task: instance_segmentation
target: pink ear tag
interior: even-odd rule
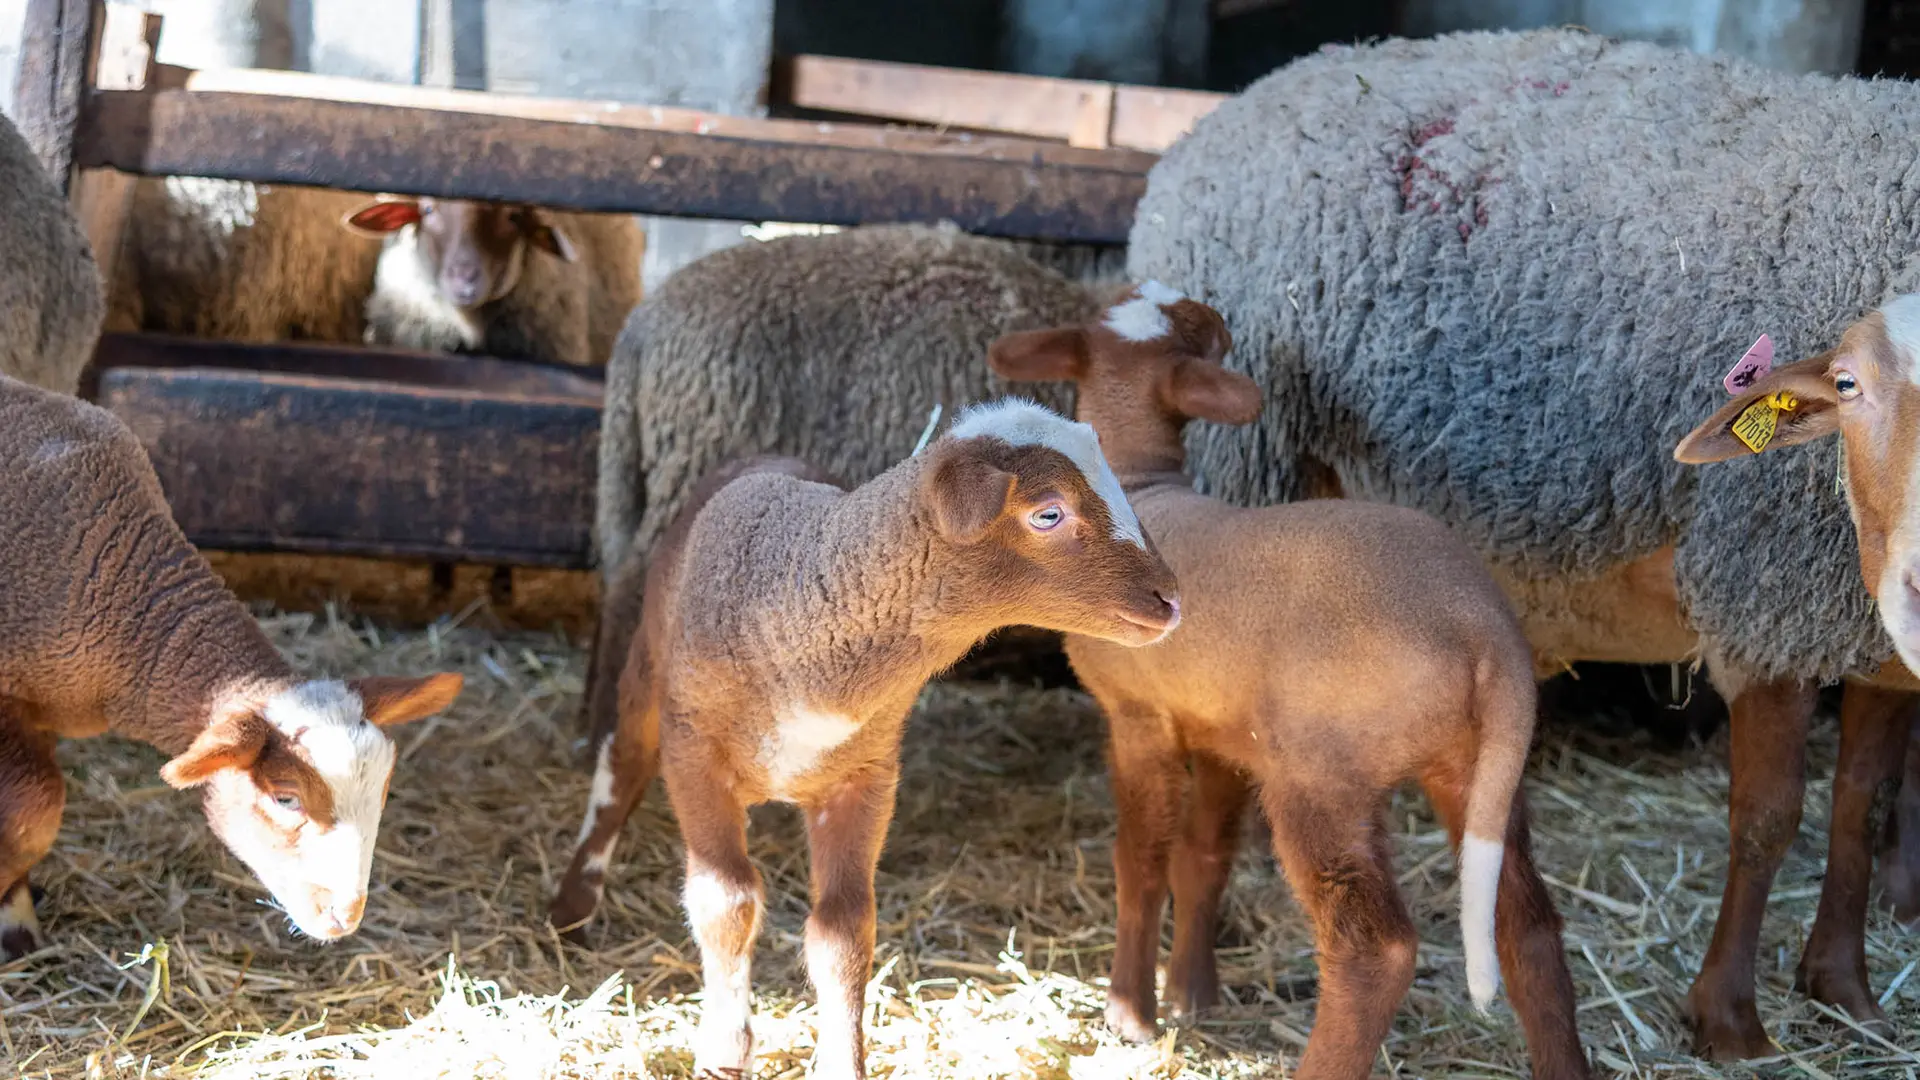
[[[1769,336],[1763,333],[1753,345],[1724,377],[1723,385],[1729,394],[1737,396],[1752,387],[1754,383],[1770,373],[1773,359],[1773,346]]]

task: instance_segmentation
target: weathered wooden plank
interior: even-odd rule
[[[103,6],[99,0],[29,0],[24,18],[15,87],[13,121],[62,192],[69,184],[82,101],[88,87],[93,30]]]
[[[798,142],[769,121],[739,120],[704,134],[631,124],[585,123],[270,95],[168,89],[150,93],[102,92],[93,96],[75,153],[80,163],[149,175],[184,174],[384,192],[521,202],[581,210],[847,225],[949,219],[970,232],[1019,238],[1102,243],[1124,243],[1151,157],[1115,151],[1092,151],[1028,142],[889,132],[881,143],[855,125],[815,125],[815,141]]]
[[[181,528],[199,546],[236,551],[297,551],[573,568],[588,566],[600,412],[595,383],[572,372],[483,358],[279,345],[262,347],[144,335],[106,335],[99,353],[99,402],[125,420],[146,447]]]
[[[118,271],[121,242],[134,191],[134,178],[114,170],[78,170],[70,194],[74,210],[86,234],[102,278],[110,294]],[[114,3],[104,9],[90,85],[115,89],[140,89],[145,87],[162,28],[161,16]]]
[[[1063,140],[1080,147],[1112,147],[1160,153],[1226,96],[1214,93],[802,54],[781,59],[775,93],[782,103],[830,112]]]

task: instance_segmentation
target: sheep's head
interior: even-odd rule
[[[1012,381],[1069,381],[1077,383],[1078,417],[1098,430],[1114,462],[1125,471],[1179,470],[1183,462],[1181,431],[1191,418],[1239,425],[1252,422],[1261,411],[1261,396],[1252,380],[1221,366],[1233,343],[1224,321],[1215,310],[1152,280],[1130,291],[1094,323],[1014,333],[1002,336],[990,347],[988,363],[996,373]]]
[[[1136,647],[1157,642],[1173,631],[1180,619],[1176,579],[1152,545],[1104,457],[1093,428],[1069,421],[1031,402],[1010,399],[970,409],[944,437],[929,446],[919,492],[937,534],[955,553],[947,564],[957,583],[949,593],[971,608],[981,626],[1028,625],[1097,637]]]
[[[1864,316],[1847,329],[1835,349],[1745,379],[1750,384],[1682,440],[1673,453],[1680,463],[1701,464],[1797,445],[1838,433],[1842,441],[1844,485],[1857,536],[1861,573],[1866,590],[1875,597],[1881,622],[1910,670],[1920,671],[1920,295],[1905,295]]]
[[[436,286],[444,301],[466,311],[507,296],[518,282],[527,260],[535,250],[568,262],[576,261],[575,249],[567,236],[542,210],[530,206],[423,197],[415,199],[381,199],[353,212],[344,221],[350,230],[380,236],[414,225],[421,258],[434,271]]]
[[[350,935],[361,922],[377,832],[395,759],[395,747],[382,728],[432,715],[450,705],[463,685],[459,675],[440,674],[422,678],[370,678],[348,681],[311,681],[284,685],[264,693],[238,693],[220,703],[215,716],[188,749],[162,767],[162,778],[177,788],[203,787],[206,816],[216,835],[261,879],[300,932],[325,941]]]

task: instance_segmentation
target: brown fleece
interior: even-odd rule
[[[995,627],[1018,624],[1077,630],[1135,643],[1157,637],[1173,619],[1174,580],[1150,547],[1114,537],[1114,518],[1074,462],[1055,449],[983,437],[942,439],[852,492],[804,478],[821,474],[792,459],[762,459],[730,466],[704,482],[664,538],[647,572],[640,626],[620,678],[620,726],[605,750],[582,841],[553,901],[552,922],[572,934],[597,905],[612,841],[659,767],[688,846],[688,911],[704,955],[707,994],[697,1068],[750,1068],[748,961],[759,918],[759,880],[745,856],[745,810],[770,799],[797,803],[807,810],[815,906],[806,931],[809,970],[820,996],[822,1018],[816,1076],[863,1076],[859,1013],[874,941],[872,877],[892,807],[903,723],[923,684]],[[1029,527],[1031,515],[1056,504],[1069,510],[1066,524],[1047,534]],[[792,749],[822,728],[836,732],[816,756]],[[632,589],[637,553],[617,576]]]
[[[83,369],[91,358],[102,324],[105,306],[100,275],[85,235],[67,202],[11,122],[0,115],[0,376],[10,376],[43,388],[69,394],[75,392]]]
[[[339,227],[340,216],[366,199],[358,193],[187,177],[138,179],[112,290],[107,329],[120,332],[144,330],[244,342],[298,340],[356,344],[362,339],[364,301],[371,291],[380,247],[376,241],[348,234]]]
[[[1297,1077],[1365,1077],[1412,975],[1417,937],[1396,889],[1383,815],[1394,788],[1411,779],[1426,785],[1457,846],[1464,835],[1507,846],[1497,890],[1498,951],[1539,1077],[1586,1077],[1556,915],[1528,853],[1526,817],[1516,794],[1536,716],[1530,653],[1518,621],[1479,558],[1438,522],[1410,509],[1335,500],[1245,510],[1196,493],[1184,473],[1183,431],[1191,417],[1245,425],[1261,412],[1254,382],[1218,365],[1232,345],[1223,320],[1204,304],[1182,299],[1159,305],[1166,332],[1147,341],[1127,341],[1105,322],[1011,335],[994,344],[988,362],[1005,378],[1075,379],[1080,418],[1093,426],[1144,524],[1181,580],[1185,617],[1180,629],[1161,644],[1133,650],[1070,634],[1066,648],[1075,671],[1110,719],[1109,759],[1120,824],[1115,850],[1119,928],[1107,1016],[1119,1032],[1137,1040],[1153,1037],[1156,1015],[1154,973],[1171,859],[1176,929],[1167,993],[1177,1016],[1214,1004],[1219,987],[1211,944],[1240,819],[1251,796],[1264,806],[1289,882],[1314,923],[1321,971],[1319,1011]]]

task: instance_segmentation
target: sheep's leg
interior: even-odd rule
[[[1206,754],[1195,754],[1182,840],[1173,853],[1172,886],[1175,929],[1166,993],[1172,1017],[1187,1019],[1219,1002],[1219,984],[1214,947],[1222,896],[1231,872],[1240,837],[1240,827],[1251,791],[1247,778],[1233,767]]]
[[[13,725],[15,720],[0,709],[0,963],[16,959],[34,951],[40,944],[41,933],[35,913],[29,871],[49,852],[58,831],[64,807],[65,783],[53,755],[54,740],[35,736]]]
[[[1865,922],[1873,864],[1873,848],[1898,792],[1916,700],[1913,694],[1850,683],[1843,690],[1840,749],[1834,784],[1827,867],[1818,912],[1796,974],[1796,987],[1819,1001],[1839,1008],[1861,1023],[1887,1022],[1869,987],[1865,954]]]
[[[840,785],[827,799],[806,807],[811,863],[812,910],[805,928],[806,964],[818,998],[818,1026],[812,1075],[819,1080],[860,1080],[865,1076],[863,1033],[864,992],[871,970],[875,944],[874,875],[894,808],[897,769],[889,768],[856,776]]]
[[[1805,739],[1816,695],[1812,684],[1785,680],[1749,686],[1731,701],[1730,798],[1731,849],[1729,874],[1708,954],[1686,1000],[1686,1013],[1693,1031],[1695,1053],[1712,1060],[1726,1060],[1764,1056],[1775,1052],[1754,1006],[1754,963],[1767,896],[1774,876],[1799,828],[1804,780]]]
[[[1581,1044],[1575,1016],[1576,996],[1566,962],[1561,920],[1533,860],[1524,794],[1516,792],[1505,838],[1495,915],[1497,948],[1507,997],[1522,1023],[1535,1080],[1584,1080],[1592,1074]],[[1445,755],[1422,774],[1421,781],[1457,852],[1462,840],[1472,757],[1470,745],[1465,753]]]
[[[1111,1029],[1133,1042],[1154,1038],[1157,1017],[1155,975],[1167,886],[1168,857],[1179,822],[1181,792],[1185,779],[1182,754],[1168,720],[1156,711],[1108,708],[1111,731],[1108,746],[1110,782],[1118,823],[1114,851],[1117,917],[1116,944],[1105,1016]]]
[[[612,735],[601,742],[590,798],[573,857],[550,906],[549,921],[568,940],[581,943],[584,927],[602,899],[605,875],[620,832],[658,771],[660,756],[658,707],[641,678],[623,673],[621,680],[621,717]]]
[[[1885,899],[1897,921],[1909,930],[1920,930],[1920,713],[1915,713],[1910,731],[1903,780],[1888,823],[1879,857]]]
[[[1271,784],[1262,793],[1280,859],[1293,890],[1313,922],[1320,974],[1316,1018],[1294,1080],[1365,1080],[1394,1015],[1413,978],[1418,940],[1415,930],[1398,894],[1376,792],[1329,785],[1327,776],[1315,776],[1278,793]]]
[[[684,902],[703,963],[703,1004],[695,1051],[695,1075],[740,1078],[750,1077],[753,1046],[751,1027],[751,958],[763,908],[763,882],[746,855],[746,808],[734,797],[732,785],[721,781],[725,774],[703,755],[690,755],[691,761],[678,762],[669,757],[665,778],[687,851],[687,873]]]

